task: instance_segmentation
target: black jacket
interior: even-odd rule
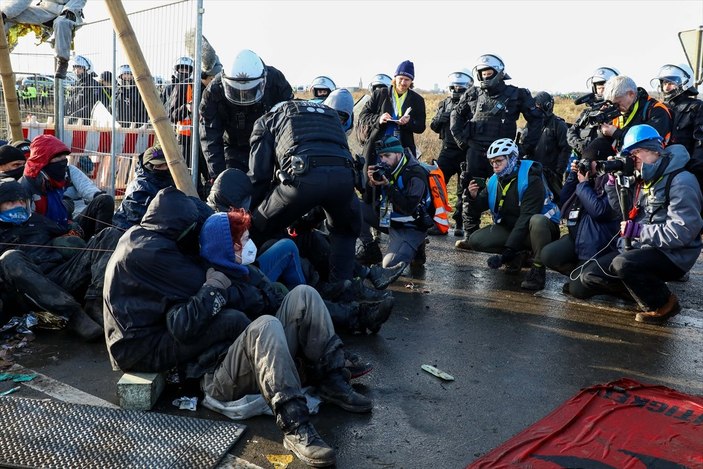
[[[90,118],[93,107],[99,99],[100,85],[94,79],[96,73],[90,72],[82,73],[79,80],[72,88],[69,98],[66,103],[65,115],[70,117],[88,119]]]
[[[249,148],[249,140],[256,120],[271,109],[276,103],[293,99],[292,88],[281,71],[266,65],[266,83],[263,97],[260,102],[249,106],[241,106],[233,104],[225,97],[221,74],[214,78],[202,94],[200,105],[200,140],[204,156],[207,162],[211,178],[216,178],[225,168],[236,167],[237,154],[244,154],[248,156]]]
[[[65,261],[59,251],[60,250],[44,247],[52,244],[52,240],[67,233],[67,228],[63,228],[55,222],[38,213],[33,213],[27,221],[19,225],[7,223],[0,223],[0,254],[11,249],[16,249],[23,252],[45,273]]]
[[[683,93],[669,101],[665,103],[670,110],[673,118],[672,129],[672,134],[668,145],[680,144],[687,148],[691,158],[703,159],[703,101],[688,93]]]
[[[138,88],[134,85],[130,83],[129,85],[120,85],[115,98],[116,112],[114,112],[115,119],[120,122],[121,125],[126,126],[136,123],[140,126],[148,121],[148,113],[139,93]]]
[[[226,301],[221,290],[205,284],[207,267],[199,257],[197,249],[197,230],[187,230],[204,218],[195,201],[173,187],[159,192],[149,207],[140,225],[132,227],[120,239],[106,269],[104,295],[106,343],[112,359],[124,370],[128,370],[143,357],[147,356],[163,335],[168,334],[182,344],[196,343],[212,316],[221,310]],[[185,248],[193,248],[192,243],[195,247],[191,255]]]
[[[380,115],[388,112],[391,116],[395,116],[393,102],[392,89],[381,88],[373,92],[359,114],[359,124],[372,130],[364,147],[364,155],[367,166],[376,163],[375,141],[383,139],[390,124],[379,124]],[[424,98],[412,90],[408,90],[400,112],[398,118],[402,116],[408,108],[411,108],[409,124],[400,127],[399,138],[403,147],[408,148],[412,151],[413,155],[417,154],[416,146],[414,140],[414,134],[422,134],[426,128],[426,115]]]
[[[571,151],[567,141],[567,126],[564,120],[553,114],[543,117],[543,124],[532,159],[541,163],[544,169],[549,170],[558,176],[561,182],[561,175],[565,172]],[[526,133],[523,137],[527,141],[529,137]]]
[[[431,130],[438,134],[443,143],[442,142],[442,147],[454,150],[458,150],[459,148],[451,133],[450,126],[450,117],[452,109],[459,101],[454,102],[451,96],[446,98],[439,103],[437,111],[430,124]]]

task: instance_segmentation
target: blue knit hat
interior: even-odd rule
[[[382,140],[380,145],[377,149],[377,154],[386,153],[403,153],[403,148],[401,142],[397,138],[392,136],[388,136]]]
[[[406,60],[399,64],[395,72],[395,76],[401,75],[409,78],[414,81],[414,65],[412,61]]]

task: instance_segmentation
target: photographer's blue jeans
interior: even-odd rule
[[[293,241],[289,239],[283,239],[278,241],[258,257],[257,261],[262,272],[272,281],[281,281],[287,288],[291,289],[306,282],[301,266],[299,252],[297,247]]]

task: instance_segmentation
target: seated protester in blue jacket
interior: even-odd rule
[[[558,240],[550,243],[543,248],[541,258],[546,267],[569,277],[562,289],[564,293],[579,298],[588,298],[597,293],[587,290],[580,280],[579,275],[585,262],[592,258],[615,249],[614,239],[620,229],[621,212],[615,209],[618,205],[616,187],[612,184],[608,184],[609,173],[596,171],[596,161],[606,160],[610,156],[614,156],[615,152],[607,138],[597,138],[583,150],[582,159],[572,162],[569,174],[560,195],[562,218],[565,222],[568,232]]]
[[[494,173],[485,184],[485,189],[481,188],[478,179],[470,180],[465,199],[471,210],[477,213],[490,209],[493,219],[493,224],[473,232],[467,241],[472,250],[497,254],[488,258],[487,263],[490,268],[497,269],[505,264],[507,273],[519,274],[526,253],[533,252],[533,265],[521,284],[522,288],[530,290],[540,290],[544,288],[546,279],[546,271],[541,259],[542,248],[559,237],[559,210],[548,191],[539,163],[531,160],[520,160],[518,148],[513,140],[505,138],[493,141],[487,152],[487,157]]]
[[[624,135],[622,153],[632,159],[638,176],[636,180],[634,204],[628,215],[628,220],[621,223],[620,251],[605,254],[584,269],[581,279],[585,286],[603,293],[619,295],[629,293],[641,309],[634,319],[639,322],[661,324],[680,312],[680,306],[677,296],[668,289],[666,282],[681,278],[692,268],[699,256],[702,244],[700,235],[703,224],[701,213],[703,198],[696,176],[683,168],[691,157],[682,145],[674,145],[664,148],[661,137],[653,127],[645,124],[634,126]],[[632,247],[627,249],[627,239]]]

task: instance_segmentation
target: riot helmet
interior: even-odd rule
[[[310,88],[315,99],[324,100],[332,91],[336,90],[336,86],[334,82],[328,77],[324,76],[318,76],[311,82]]]
[[[229,102],[236,105],[245,106],[251,105],[259,102],[263,98],[266,82],[266,69],[264,64],[257,54],[250,50],[245,49],[239,52],[234,59],[230,67],[222,72],[222,80],[225,96]]]
[[[89,59],[84,56],[80,55],[77,55],[73,60],[73,68],[83,68],[86,73],[90,72],[92,69],[92,63]]]
[[[194,63],[192,58],[185,56],[183,56],[178,58],[174,64],[174,72],[178,79],[183,80],[188,78],[193,73],[194,67]]]
[[[543,91],[536,94],[534,98],[536,106],[543,111],[545,115],[549,116],[553,114],[554,100],[553,96],[546,92]]]
[[[473,72],[482,89],[490,89],[510,78],[505,72],[505,66],[503,60],[498,56],[494,54],[486,54],[481,56],[476,60],[476,64],[473,68]],[[494,71],[493,75],[484,79],[481,72],[489,69]]]
[[[603,85],[611,78],[615,76],[619,76],[620,72],[616,68],[610,67],[599,67],[593,72],[592,76],[587,79],[586,84],[587,88],[590,88],[593,93],[599,97],[603,97],[597,91],[597,87]]]
[[[391,77],[385,74],[376,74],[372,79],[368,87],[371,92],[375,91],[376,89],[384,87],[385,88],[390,88],[392,80]]]
[[[462,70],[448,74],[448,92],[452,95],[452,99],[458,100],[463,93],[475,83],[468,70]]]
[[[687,91],[693,87],[693,72],[689,65],[683,64],[676,65],[670,64],[666,64],[661,67],[656,77],[649,81],[653,88],[657,88],[664,97],[667,102]],[[668,91],[664,91],[663,86],[665,81],[675,84],[675,89]]]
[[[120,82],[120,83],[124,83],[126,81],[124,77],[126,75],[130,75],[128,76],[132,77],[132,72],[131,68],[128,64],[124,64],[119,67],[118,72],[118,78]],[[133,81],[133,77],[132,79],[131,77],[129,81]]]
[[[345,132],[351,129],[353,125],[353,117],[354,99],[350,92],[344,88],[333,90],[323,103],[336,111],[340,117],[340,121]]]

